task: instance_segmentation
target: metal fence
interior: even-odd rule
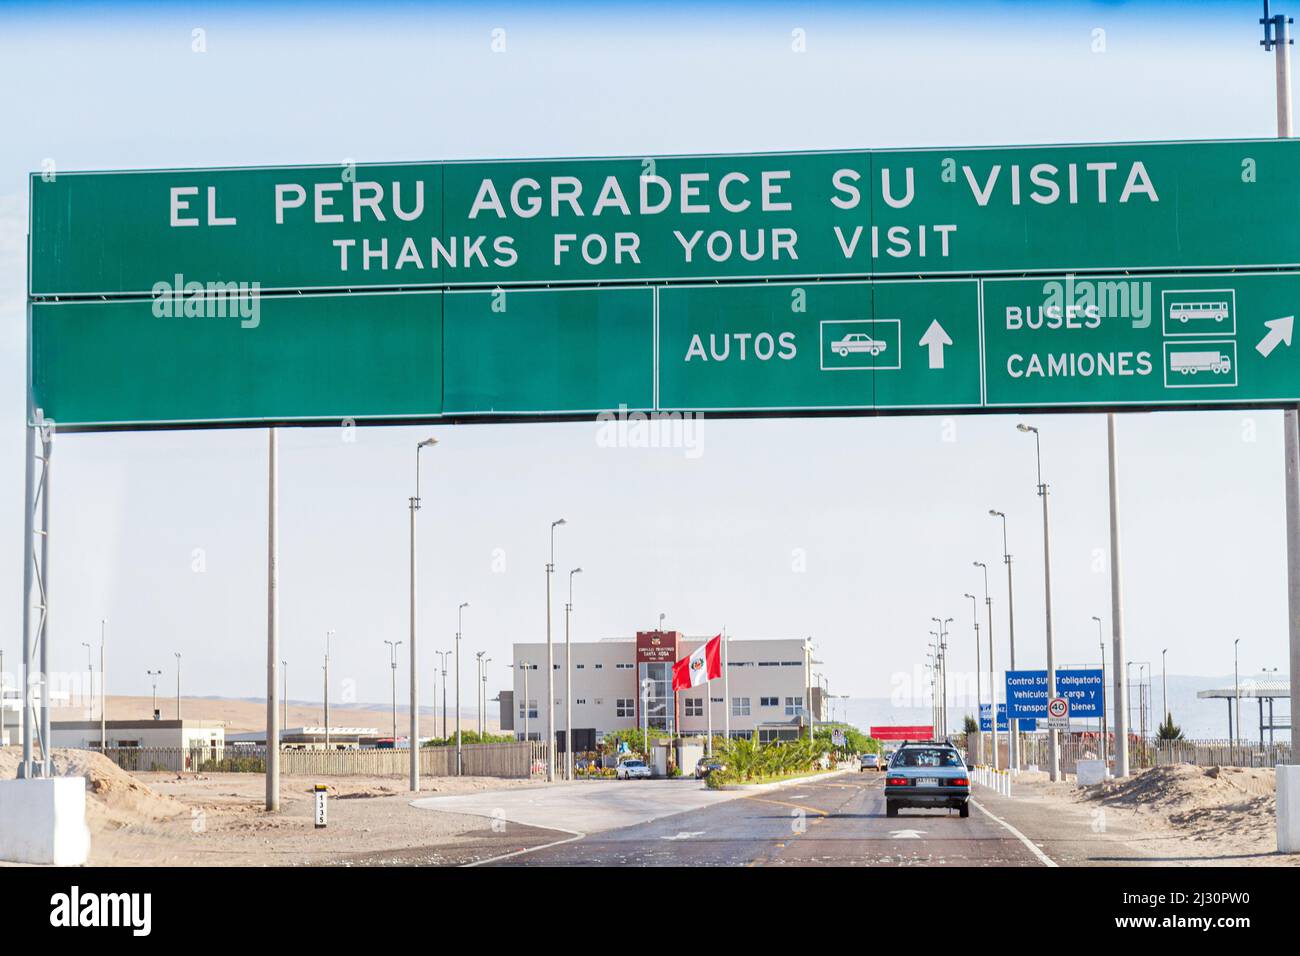
[[[139,772],[265,772],[266,748],[262,746],[206,746],[190,748],[109,748],[104,754],[124,770]],[[404,776],[409,772],[410,752],[405,749],[364,749],[336,750],[286,749],[280,750],[280,772],[287,775],[346,776]],[[517,778],[545,775],[546,747],[544,743],[520,741],[513,743],[473,744],[461,748],[461,775]],[[431,777],[456,775],[456,747],[422,747],[419,752],[421,775]]]
[[[1132,738],[1129,745],[1129,762],[1132,769],[1146,769],[1158,766],[1184,763],[1202,766],[1270,767],[1291,762],[1292,747],[1287,743],[1264,744],[1246,741],[1235,743],[1228,740],[1190,740],[1170,741]],[[1060,742],[1060,766],[1063,773],[1075,773],[1078,760],[1099,759],[1101,750],[1097,735],[1062,735]],[[1022,768],[1033,764],[1044,770],[1048,765],[1048,749],[1046,735],[1022,735]],[[1106,757],[1113,767],[1114,755],[1114,737],[1106,741]]]

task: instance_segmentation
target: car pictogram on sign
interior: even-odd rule
[[[864,333],[851,333],[831,343],[832,350],[842,357],[846,357],[851,353],[866,352],[873,356],[878,355],[886,349],[886,343],[875,339]]]

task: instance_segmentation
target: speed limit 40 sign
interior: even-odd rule
[[[1046,728],[1051,729],[1069,729],[1069,701],[1063,697],[1054,697],[1049,700],[1047,707]]]

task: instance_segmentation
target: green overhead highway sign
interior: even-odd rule
[[[721,414],[1214,406],[1300,402],[1300,358],[1291,343],[1300,290],[1300,141],[1258,141],[869,151],[721,156],[87,173],[33,176],[30,249],[30,411],[68,427],[140,427],[304,421],[478,420],[584,416],[605,411],[703,411]]]
[[[1066,271],[1300,266],[1300,142],[1289,140],[1230,141],[649,157],[32,174],[30,292],[32,296],[151,295],[161,282],[255,282],[262,291],[692,281],[719,279],[910,276]]]

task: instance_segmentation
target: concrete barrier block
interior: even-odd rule
[[[1106,778],[1106,766],[1103,760],[1079,760],[1076,764],[1076,781],[1078,786],[1082,787],[1098,785],[1104,782]]]
[[[86,819],[86,783],[84,777],[55,777],[47,778],[0,780],[0,859],[13,862],[49,865],[83,865],[88,859],[90,840]]]
[[[1300,853],[1300,765],[1277,765],[1275,769],[1276,779],[1276,818],[1278,851],[1284,853]]]

